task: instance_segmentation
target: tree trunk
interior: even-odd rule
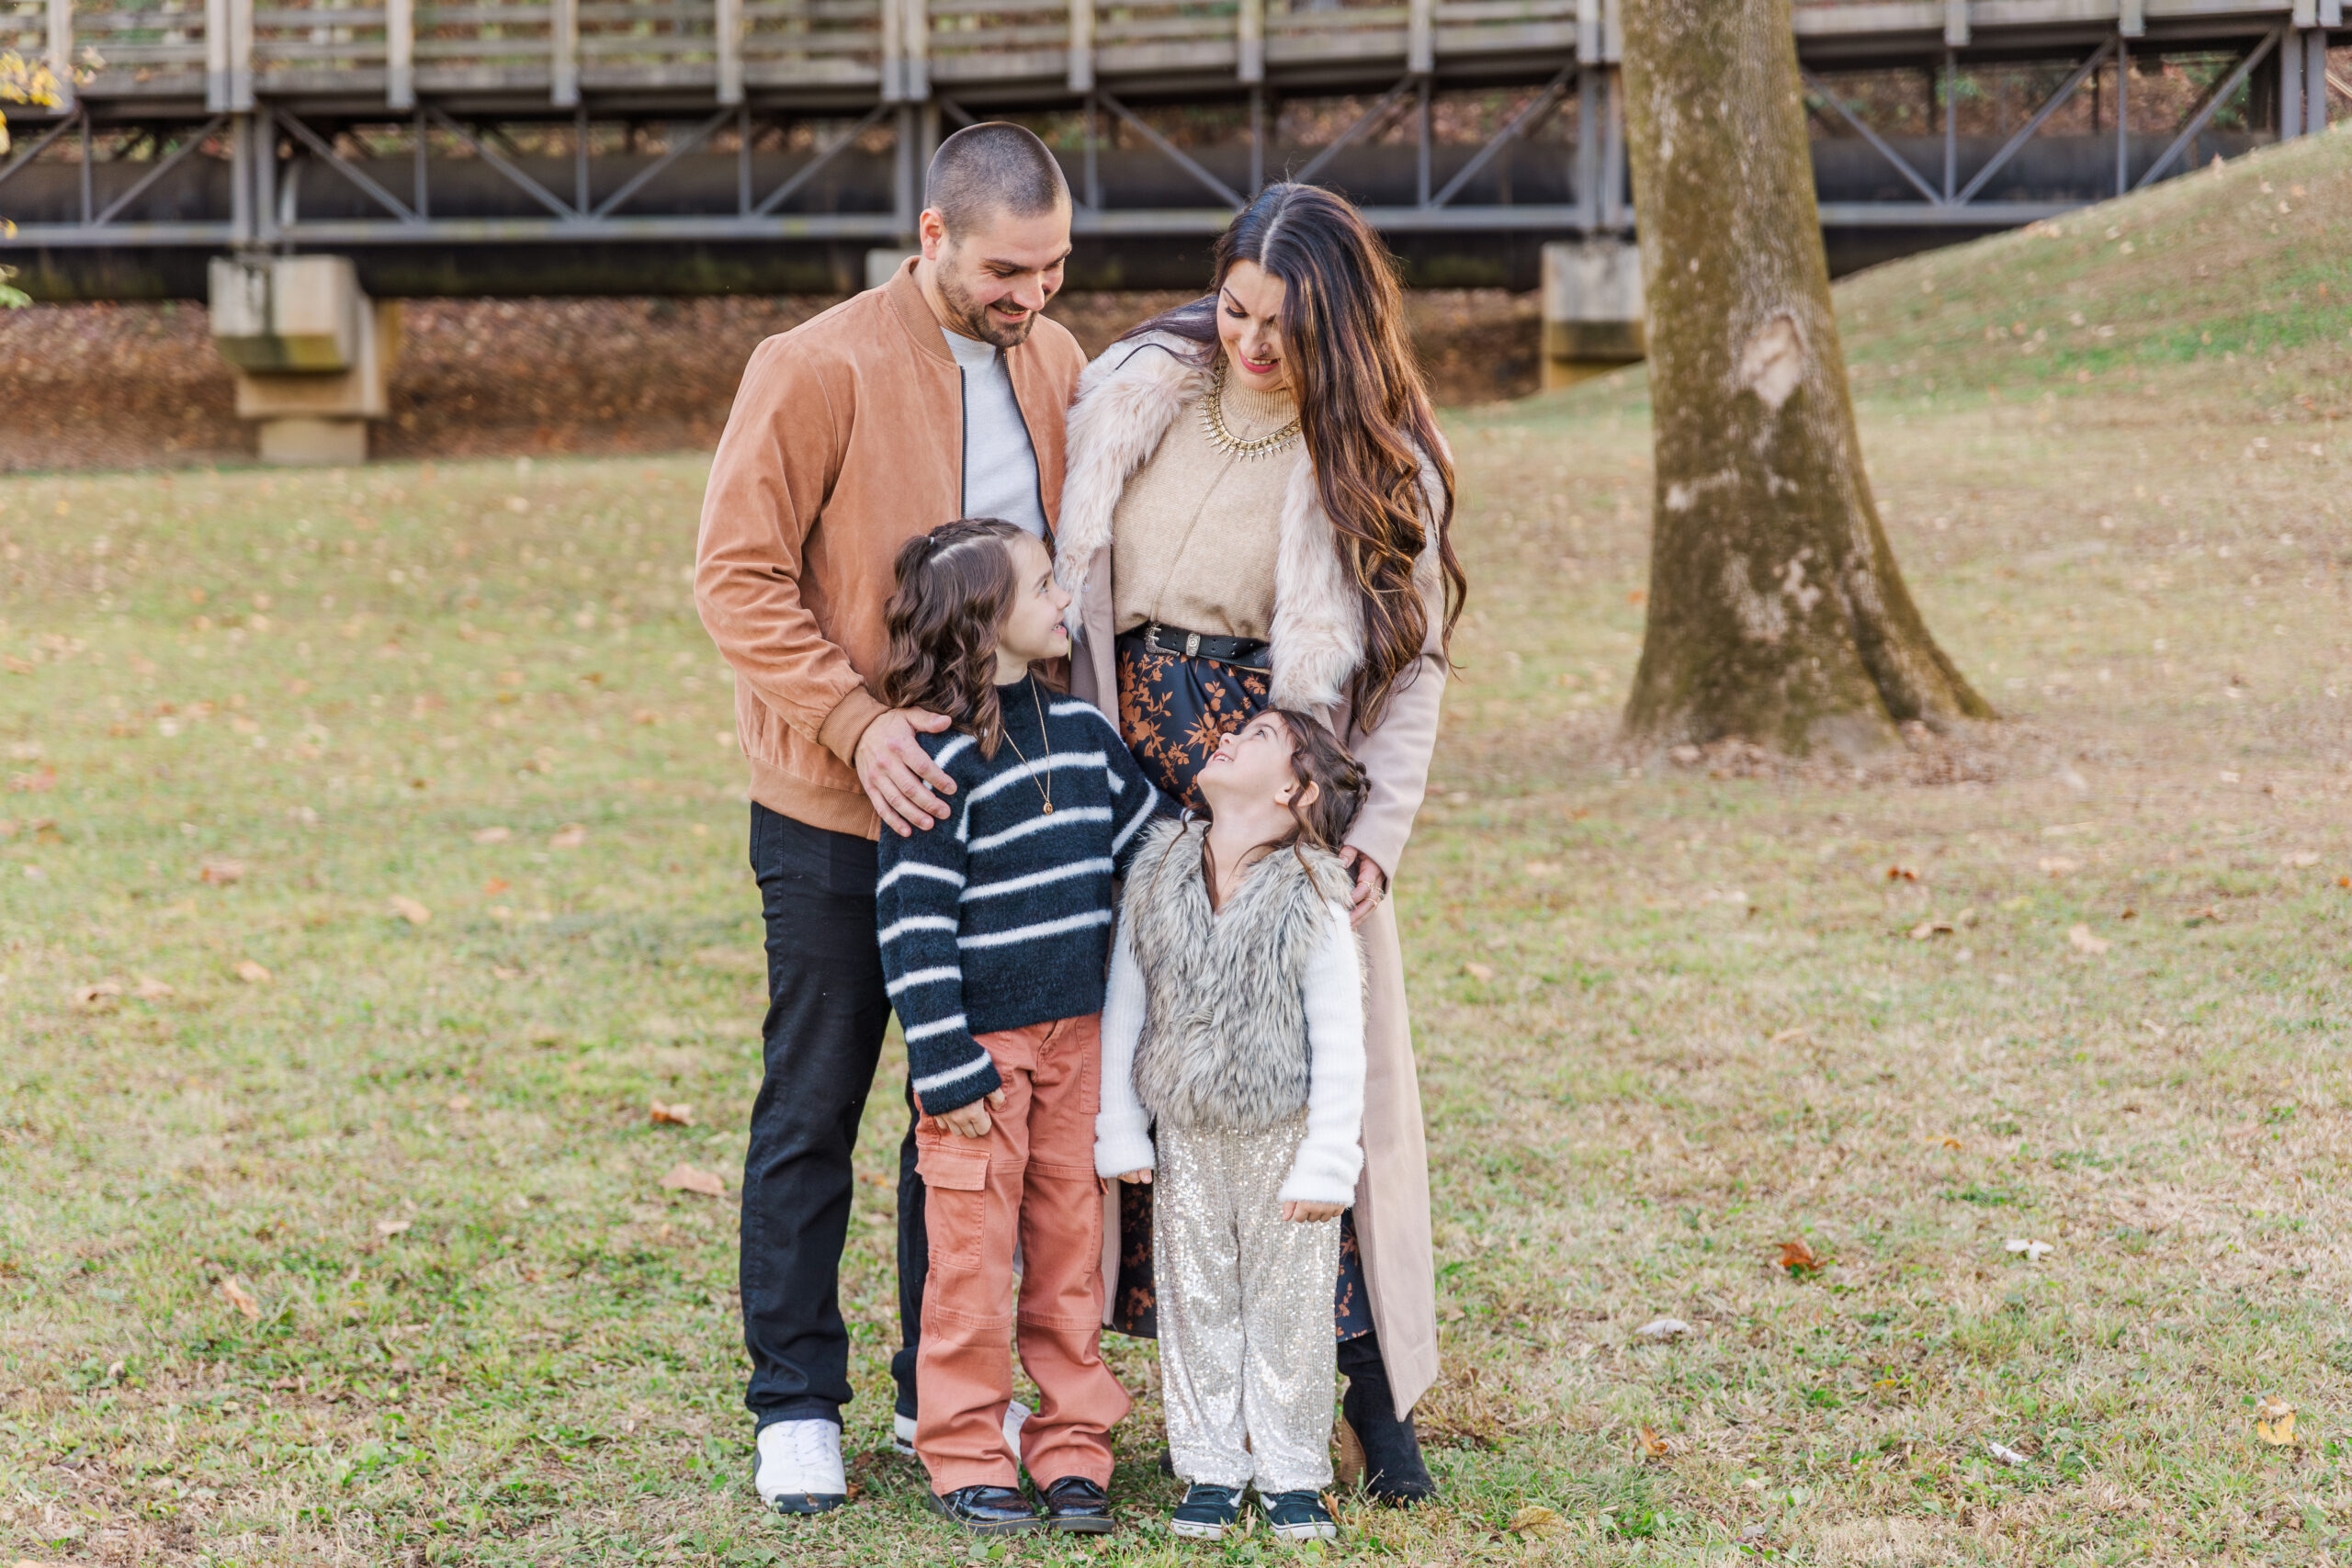
[[[1738,738],[1800,754],[1818,745],[1861,752],[1894,743],[1900,721],[1994,716],[1933,640],[1906,590],[1877,515],[1865,475],[1828,287],[1788,0],[1623,0],[1623,60],[1631,158],[1646,294],[1656,467],[1653,550],[1645,644],[1624,718],[1632,738],[1665,744]]]

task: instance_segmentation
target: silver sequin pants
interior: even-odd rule
[[[1166,1427],[1174,1471],[1187,1482],[1237,1487],[1254,1482],[1261,1495],[1327,1488],[1332,1478],[1329,1452],[1336,1371],[1332,1293],[1339,1260],[1340,1222],[1284,1222],[1277,1194],[1290,1169],[1306,1126],[1303,1116],[1261,1131],[1159,1129],[1153,1214],[1155,1285]]]

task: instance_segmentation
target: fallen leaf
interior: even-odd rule
[[[1998,1441],[1989,1438],[1985,1440],[1985,1448],[1996,1459],[2007,1465],[2021,1466],[2030,1462],[2029,1456]]]
[[[580,848],[587,841],[588,831],[583,825],[574,823],[566,825],[551,835],[548,840],[548,846],[553,849],[567,850]]]
[[[1507,1528],[1510,1533],[1530,1537],[1545,1538],[1557,1534],[1565,1528],[1566,1522],[1556,1511],[1545,1506],[1531,1504],[1521,1508],[1513,1516]]]
[[[1917,942],[1927,941],[1934,936],[1953,934],[1955,928],[1952,922],[1946,920],[1930,919],[1921,921],[1908,931],[1909,939]]]
[[[2055,1251],[2054,1245],[2043,1241],[2017,1238],[2011,1238],[2004,1242],[2005,1251],[2011,1254],[2022,1255],[2030,1265]]]
[[[1670,1444],[1647,1424],[1643,1424],[1638,1428],[1638,1442],[1640,1450],[1646,1458],[1660,1458],[1668,1456],[1671,1451]]]
[[[1463,972],[1467,977],[1482,982],[1491,982],[1496,976],[1496,972],[1492,966],[1480,963],[1471,962],[1464,964]]]
[[[2080,861],[2066,857],[2041,857],[2037,863],[2040,870],[2054,877],[2060,877],[2080,869]]]
[[[118,980],[107,979],[73,988],[69,995],[74,1004],[85,1008],[96,1007],[122,995],[123,987]]]
[[[639,708],[632,715],[633,723],[642,726],[654,726],[660,724],[662,716],[659,711],[651,708]]]
[[[1806,1039],[1809,1035],[1809,1029],[1804,1026],[1796,1026],[1780,1030],[1769,1037],[1768,1043],[1778,1045],[1793,1043]]]
[[[59,777],[53,767],[45,765],[33,772],[15,773],[11,776],[10,786],[12,791],[23,793],[45,793],[54,789]]]
[[[2076,924],[2069,930],[2068,940],[2074,947],[2088,954],[2105,953],[2112,944],[2109,941],[2093,933],[2086,924]]]
[[[245,876],[249,868],[244,862],[232,858],[219,857],[204,859],[199,867],[199,880],[206,885],[223,886],[234,885]]]
[[[245,1283],[238,1277],[231,1276],[223,1278],[219,1286],[220,1294],[248,1320],[258,1320],[261,1314],[259,1303]]]
[[[430,909],[417,899],[402,895],[394,895],[388,901],[393,913],[412,925],[421,927],[430,922],[432,916]]]
[[[246,959],[238,962],[233,971],[240,980],[249,984],[262,985],[270,983],[273,977],[270,970],[256,961]]]
[[[1956,1136],[1945,1134],[1933,1141],[1949,1150],[1958,1151],[1963,1147],[1962,1141]]]
[[[1635,1331],[1642,1337],[1655,1340],[1668,1340],[1689,1333],[1691,1325],[1678,1318],[1668,1316],[1654,1319]]]
[[[687,1191],[716,1199],[723,1196],[725,1189],[722,1178],[717,1174],[700,1170],[684,1162],[680,1162],[660,1179],[659,1184],[662,1189]]]
[[[153,977],[141,976],[132,994],[140,999],[153,1001],[168,998],[175,995],[175,987]]]
[[[1888,866],[1885,874],[1888,881],[1917,882],[1920,879],[1916,869],[1896,864]]]
[[[507,880],[500,878],[492,878],[485,883],[483,891],[486,896],[493,896],[507,890],[511,885]]]
[[[374,1223],[375,1233],[380,1237],[388,1239],[407,1233],[413,1226],[413,1222],[408,1218],[394,1219],[380,1219]]]
[[[2184,926],[2191,928],[2205,924],[2222,923],[2223,916],[2217,908],[2209,906],[2190,913],[2183,918]]]
[[[691,1105],[684,1102],[667,1103],[655,1100],[650,1102],[650,1120],[652,1124],[664,1125],[693,1126],[695,1122]]]
[[[1778,1265],[1793,1275],[1802,1275],[1818,1271],[1825,1263],[1803,1239],[1792,1239],[1780,1244],[1781,1253]]]
[[[471,1111],[475,1107],[469,1097],[462,1093],[453,1095],[446,1103],[446,1108],[453,1113],[463,1113]]]
[[[2256,1429],[2259,1441],[2271,1446],[2289,1446],[2295,1443],[2296,1406],[2275,1396],[2265,1396],[2257,1405]]]
[[[475,844],[488,845],[507,842],[513,836],[511,828],[502,826],[492,826],[476,830],[470,837]]]

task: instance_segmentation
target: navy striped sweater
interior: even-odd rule
[[[983,759],[973,738],[957,730],[922,738],[925,749],[956,783],[951,818],[905,839],[886,830],[878,846],[877,922],[886,982],[907,1043],[911,1083],[924,1113],[934,1115],[969,1104],[1000,1087],[1000,1077],[975,1035],[1099,1012],[1103,1003],[1114,875],[1123,875],[1145,824],[1163,805],[1107,717],[1084,701],[1057,695],[1031,678],[997,689],[1005,734],[993,759]],[[1051,813],[1038,784],[1050,778]]]

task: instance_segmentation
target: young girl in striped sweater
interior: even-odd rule
[[[1160,801],[1106,717],[1043,684],[1032,666],[1067,654],[1066,606],[1044,544],[1009,522],[961,519],[909,542],[896,558],[897,589],[886,613],[891,652],[879,694],[887,703],[947,714],[953,727],[922,743],[955,785],[950,819],[910,837],[881,835],[876,914],[886,983],[908,1046],[910,1083],[924,1119],[916,1133],[931,1255],[918,1350],[916,1446],[941,1512],[974,1531],[1109,1531],[1110,1428],[1129,1403],[1100,1357],[1102,1206],[1092,1157],[1101,1071],[1100,1031],[1115,875],[1122,874]],[[1012,1451],[1001,1426],[1012,1394],[1008,1334],[1042,1397]],[[1040,1486],[1035,1508],[1017,1487],[1023,1465]],[[1012,1262],[1017,1241],[1024,1252],[1016,1313]]]

